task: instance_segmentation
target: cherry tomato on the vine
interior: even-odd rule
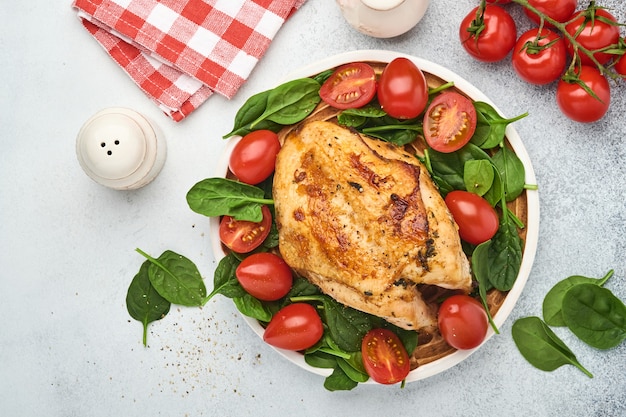
[[[477,120],[476,111],[474,106],[468,98],[456,92],[448,91],[437,95],[429,106],[424,116],[423,126],[424,136],[429,146],[437,151],[446,153],[453,152],[459,149],[468,143],[475,131]]]
[[[261,245],[270,232],[272,221],[271,212],[267,206],[262,206],[262,211],[263,217],[261,222],[256,222],[237,220],[230,216],[224,216],[220,222],[219,233],[221,242],[230,249],[238,253],[246,253],[252,251]]]
[[[580,80],[597,95],[597,99],[590,94],[580,85],[574,82],[568,82],[561,79],[557,85],[556,100],[559,107],[564,114],[571,119],[582,123],[594,122],[602,118],[608,110],[610,103],[610,86],[605,76],[601,74],[599,70],[594,67],[583,65],[577,72]]]
[[[382,328],[376,328],[369,331],[362,340],[361,352],[364,366],[369,376],[375,381],[382,384],[394,384],[403,381],[410,371],[410,367],[409,356],[404,346],[398,336],[390,330]]]
[[[258,252],[247,257],[237,266],[235,275],[241,286],[251,295],[259,300],[270,301],[275,301],[285,296],[292,287],[293,277],[291,269],[282,258],[272,253],[264,252]]]
[[[476,194],[466,191],[456,190],[448,193],[444,199],[447,206],[459,228],[459,236],[465,241],[472,244],[477,245],[491,239],[497,231],[499,226],[499,218],[497,213],[493,207],[483,198]]]
[[[484,29],[476,36],[467,29],[474,27],[474,22],[477,17],[478,6],[475,8],[463,19],[459,28],[459,35],[461,43],[464,48],[471,56],[480,61],[487,62],[495,62],[504,59],[512,49],[516,41],[516,26],[515,22],[509,13],[499,6],[489,4],[484,8],[483,19]]]
[[[384,69],[379,79],[378,92],[378,100],[383,110],[389,115],[395,118],[402,119],[410,119],[418,116],[425,109],[428,99],[428,86],[423,72],[410,60],[402,56],[391,61]]]
[[[376,92],[376,78],[375,73],[372,67],[365,63],[356,62],[344,65],[338,68],[324,83],[320,89],[319,93],[322,100],[331,106],[339,109],[358,108],[368,103],[374,96]]]
[[[616,18],[609,12],[604,9],[596,9],[594,20],[589,15],[590,11],[584,10],[575,13],[573,18],[574,20],[565,27],[566,31],[577,40],[580,45],[591,51],[601,49],[613,44],[617,44],[619,40],[619,25],[607,23],[604,19],[617,23]],[[600,52],[592,54],[599,63],[604,64],[610,61],[615,55]],[[582,65],[594,65],[590,58],[586,54],[579,52]],[[567,42],[569,53],[573,54],[573,47],[571,43]]]
[[[309,304],[305,303],[294,303],[288,305],[280,310],[273,316],[265,330],[263,337],[264,341],[273,346],[284,349],[297,351],[306,349],[314,345],[319,341],[323,334],[323,325],[320,317],[315,308]]]
[[[552,19],[558,22],[563,23],[569,20],[575,12],[577,5],[577,0],[528,0],[529,4]],[[527,8],[524,8],[524,11],[527,16],[536,23],[540,24],[540,17],[535,13]],[[546,24],[551,26],[550,22],[546,22]]]
[[[530,83],[538,85],[547,84],[556,80],[563,74],[566,66],[567,57],[566,46],[563,40],[555,33],[547,29],[543,28],[539,34],[539,28],[531,29],[520,36],[514,48],[512,56],[512,66],[520,78]]]
[[[484,340],[486,336],[488,328],[488,316],[482,304],[475,299],[467,295],[453,295],[445,300],[440,306],[438,316],[438,324],[440,332],[445,341],[451,346],[457,349],[471,349],[480,345]]]
[[[613,68],[614,68],[615,72],[616,72],[624,77],[626,77],[626,54],[624,54],[617,59]]]
[[[241,181],[245,183],[254,185],[260,183],[271,175],[275,168],[276,157],[280,149],[280,145],[277,134],[269,130],[258,130],[247,134],[235,145],[231,154],[229,162],[229,167],[233,174]]]

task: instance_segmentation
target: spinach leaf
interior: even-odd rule
[[[463,178],[466,190],[474,193],[482,197],[492,186],[495,177],[493,164],[483,158],[478,160],[467,160],[464,166]]]
[[[214,283],[212,292],[205,298],[204,303],[205,305],[215,294],[221,294],[228,298],[232,298],[243,297],[246,293],[239,283],[236,277],[236,269],[240,263],[240,262],[233,253],[230,253],[220,260],[214,274]]]
[[[156,291],[150,282],[148,270],[151,264],[147,259],[142,264],[139,271],[133,279],[128,289],[126,299],[126,304],[128,312],[132,318],[142,323],[143,327],[143,345],[147,347],[147,332],[148,324],[154,321],[159,320],[167,315],[171,304]]]
[[[428,151],[429,165],[432,171],[433,176],[440,178],[448,184],[454,189],[459,190],[466,190],[464,177],[465,167],[465,162],[473,160],[485,160],[489,161],[490,157],[481,149],[472,143],[469,143],[458,151],[450,153],[443,153],[432,150]]]
[[[578,284],[587,283],[603,286],[613,274],[613,270],[610,270],[604,277],[598,279],[575,275],[562,280],[552,287],[552,288],[546,295],[543,302],[543,317],[546,323],[551,326],[567,326],[562,315],[562,309],[563,299],[567,291]]]
[[[492,157],[493,164],[498,170],[504,183],[505,196],[507,202],[513,201],[523,192],[525,183],[525,169],[523,164],[519,158],[515,153],[505,146],[502,146]]]
[[[512,336],[519,351],[526,360],[538,369],[546,371],[552,371],[563,365],[570,364],[578,368],[588,376],[593,377],[591,373],[582,366],[571,351],[557,335],[538,317],[531,316],[519,319],[515,321],[512,327]]]
[[[326,323],[328,332],[331,338],[337,345],[337,349],[346,352],[353,352],[361,350],[361,342],[366,333],[373,328],[372,320],[372,316],[339,303],[329,296],[323,295],[296,296],[289,299],[293,302],[308,301],[321,302],[323,307],[321,313],[324,323]]]
[[[487,299],[487,291],[493,287],[490,281],[490,269],[489,254],[491,243],[491,239],[478,245],[474,250],[471,257],[471,264],[474,275],[478,283],[479,295],[488,317],[490,324],[496,333],[499,334],[499,331],[493,320],[492,316],[489,310]]]
[[[228,215],[233,217],[237,220],[245,220],[259,223],[262,219],[262,214],[261,207],[265,204],[273,204],[273,200],[264,198],[264,191],[260,188],[225,178],[207,178],[195,184],[188,192],[186,196],[189,207],[195,212],[210,217],[216,217],[224,215]]]
[[[136,251],[146,258],[151,264],[148,270],[149,279],[152,285],[161,296],[171,303],[187,306],[199,306],[203,305],[206,294],[206,288],[203,280],[195,264],[187,258],[170,250],[166,250],[156,259],[137,248]]]
[[[505,137],[505,133],[507,125],[523,118],[529,114],[525,113],[510,119],[506,119],[500,116],[498,112],[488,103],[478,101],[473,103],[477,113],[477,128],[479,136],[471,141],[484,149],[491,149],[503,143]]]
[[[325,379],[324,386],[327,390],[332,391],[347,390],[351,390],[357,387],[358,383],[353,380],[338,366],[334,368],[333,373]]]
[[[501,291],[509,291],[513,286],[516,280],[521,266],[522,256],[522,241],[519,236],[516,224],[510,217],[509,210],[504,206],[498,230],[492,239],[492,242],[489,248],[489,280],[494,287]]]
[[[306,352],[304,355],[304,359],[307,364],[313,367],[319,368],[330,369],[334,369],[337,365],[337,357],[325,352],[321,351],[315,351],[310,353]]]
[[[616,346],[626,339],[626,306],[610,290],[591,283],[581,283],[568,290],[563,298],[562,311],[563,319],[570,330],[580,339],[589,345],[599,349],[608,349]]]
[[[252,129],[251,125],[258,117],[262,115],[265,110],[267,103],[267,99],[271,90],[267,90],[250,97],[239,110],[236,114],[232,131],[222,137],[225,139],[235,135],[243,136],[249,133],[253,130],[267,129],[276,132],[282,128],[282,125],[269,121],[260,122],[256,125],[256,129]]]
[[[294,124],[302,120],[310,114],[321,100],[319,93],[320,85],[316,80],[309,78],[303,78],[290,81],[283,84],[270,91],[267,97],[266,105],[263,113],[254,120],[251,124],[252,129],[262,121],[267,120],[283,125],[289,125]]]
[[[247,293],[240,297],[234,297],[232,300],[239,311],[243,314],[247,316],[266,323],[270,321],[273,313],[269,306]]]
[[[356,365],[358,363],[355,361],[349,361],[342,358],[338,358],[337,363],[338,367],[345,373],[348,378],[355,382],[360,383],[366,382],[369,378],[369,375],[363,370],[357,368],[352,364]],[[359,356],[358,359],[362,362],[362,357]],[[362,369],[362,366],[358,367]]]

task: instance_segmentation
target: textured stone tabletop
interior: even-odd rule
[[[517,79],[509,59],[492,65],[476,62],[463,51],[457,38],[460,21],[478,2],[474,0],[434,0],[417,28],[394,39],[373,39],[354,30],[344,20],[334,0],[310,0],[284,25],[245,85],[230,102],[216,95],[181,123],[173,123],[152,104],[81,27],[68,1],[1,2],[0,13],[3,29],[0,39],[3,85],[0,100],[0,282],[2,329],[0,333],[0,416],[262,416],[279,415],[302,416],[626,416],[626,343],[605,352],[586,346],[563,328],[556,331],[595,377],[591,379],[570,365],[549,373],[535,369],[518,353],[511,336],[511,325],[519,316],[540,315],[543,296],[557,281],[574,274],[600,278],[611,268],[616,273],[606,286],[626,301],[626,81],[612,86],[613,102],[604,120],[591,124],[577,124],[561,114],[555,103],[555,84],[537,88]],[[142,262],[136,246],[154,255],[171,248],[195,261],[210,288],[216,264],[209,241],[209,224],[187,208],[185,194],[196,181],[215,174],[214,168],[226,143],[220,137],[230,130],[235,113],[248,96],[274,86],[280,78],[302,66],[331,55],[361,49],[390,50],[421,57],[453,70],[487,95],[508,118],[526,112],[530,115],[514,124],[530,156],[538,183],[541,210],[538,249],[527,285],[501,332],[465,361],[431,378],[400,386],[363,385],[350,392],[327,392],[321,378],[288,362],[252,333],[229,300],[218,296],[201,309],[174,307],[167,317],[149,328],[149,348],[142,347],[140,324],[129,318],[125,305],[126,288]],[[164,168],[154,182],[136,191],[116,192],[92,182],[79,167],[75,151],[76,136],[82,124],[97,111],[112,106],[129,107],[147,116],[167,139],[168,153]],[[601,0],[621,22],[626,22],[626,5],[623,0]],[[516,5],[508,6],[522,30],[531,26]]]

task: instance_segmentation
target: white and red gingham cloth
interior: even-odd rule
[[[176,121],[181,121],[215,92],[231,99],[245,81],[286,19],[307,0],[74,0],[73,6],[77,9],[79,17],[85,27],[144,92],[156,102],[163,111]]]

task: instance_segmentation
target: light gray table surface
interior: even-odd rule
[[[614,268],[616,274],[607,285],[622,301],[626,298],[626,82],[613,87],[611,109],[602,121],[590,125],[572,122],[562,115],[555,104],[555,85],[536,88],[517,79],[508,59],[495,65],[476,62],[461,49],[457,33],[460,20],[478,3],[473,0],[434,0],[422,22],[405,36],[384,40],[364,36],[346,24],[334,0],[310,0],[285,24],[245,84],[231,102],[216,95],[180,124],[172,122],[152,104],[80,25],[68,1],[0,2],[2,82],[0,101],[0,317],[0,415],[9,417],[44,416],[177,416],[294,415],[563,416],[626,416],[626,343],[607,352],[588,347],[563,328],[556,331],[594,375],[592,380],[570,365],[549,373],[532,368],[518,353],[511,336],[511,323],[521,316],[540,315],[543,296],[557,281],[574,274],[598,277]],[[350,392],[327,392],[321,378],[286,361],[251,332],[230,300],[218,296],[201,309],[173,307],[167,318],[150,326],[148,348],[141,346],[141,325],[129,317],[124,303],[127,287],[143,260],[135,251],[136,246],[156,255],[169,248],[195,260],[210,289],[216,264],[210,247],[208,222],[188,208],[184,195],[196,181],[212,175],[225,145],[220,136],[230,130],[235,113],[248,96],[270,87],[293,70],[328,56],[358,49],[382,49],[411,54],[447,67],[480,89],[509,117],[528,111],[530,116],[514,124],[532,160],[538,183],[541,209],[538,251],[527,285],[500,333],[462,363],[438,375],[400,387],[365,384]],[[166,138],[169,153],[163,170],[154,182],[138,191],[116,192],[96,184],[82,172],[75,155],[76,136],[83,123],[101,108],[125,106],[146,115]],[[623,0],[602,0],[622,22],[626,22],[626,6]],[[509,7],[523,31],[529,25],[517,7]]]

